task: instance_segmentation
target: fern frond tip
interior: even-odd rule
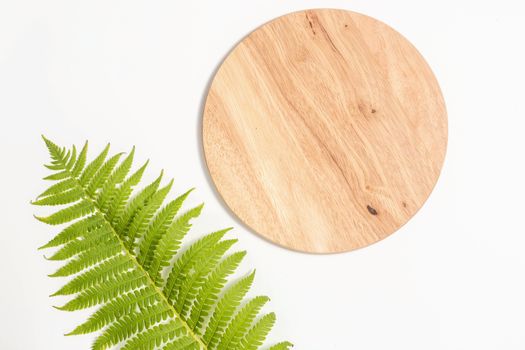
[[[47,138],[42,134],[41,136],[45,144],[49,151],[52,156],[54,155],[54,152],[56,152],[61,149],[59,146],[49,139]]]
[[[48,145],[53,142],[51,141],[43,134],[41,134],[41,137],[43,141],[44,141],[46,145]]]
[[[294,344],[291,343],[287,341],[285,341],[274,345],[268,349],[271,350],[288,350],[294,347]]]
[[[32,216],[37,220],[41,222],[46,223],[46,217],[42,217],[35,215]]]

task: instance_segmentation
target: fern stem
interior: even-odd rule
[[[147,278],[148,282],[160,296],[163,301],[171,310],[176,317],[179,318],[184,327],[188,333],[199,345],[202,350],[208,350],[207,346],[180,315],[169,301],[160,288],[155,283],[149,274],[138,261],[134,255],[129,250],[124,242],[117,233],[111,222],[108,221],[100,209],[95,198],[88,194],[87,190],[81,183],[78,178],[73,175],[70,171],[67,170],[69,177],[75,181],[78,187],[82,189],[84,199],[90,201],[94,206],[97,216],[101,217],[114,234],[120,244],[122,249],[125,253],[135,264],[139,269]]]

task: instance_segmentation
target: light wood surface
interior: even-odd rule
[[[348,11],[323,9],[297,12],[276,19],[257,29],[238,44],[221,65],[211,85],[203,116],[203,140],[206,161],[213,181],[228,206],[247,225],[267,239],[294,250],[319,253],[342,252],[366,246],[388,236],[408,221],[424,203],[437,181],[445,157],[447,138],[447,119],[444,101],[437,82],[425,60],[407,40],[387,25],[370,17]]]

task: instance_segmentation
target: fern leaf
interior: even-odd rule
[[[160,296],[153,290],[149,288],[144,288],[125,294],[123,294],[107,303],[98,310],[84,323],[67,335],[84,334],[91,333],[99,330],[126,315],[131,313],[137,309],[147,309],[152,305],[160,301]]]
[[[193,304],[190,316],[187,322],[193,330],[200,330],[204,321],[209,315],[210,310],[217,300],[219,294],[223,288],[227,281],[227,277],[235,272],[241,262],[246,254],[246,252],[238,252],[229,256],[223,260],[207,278],[204,283],[204,287],[200,289],[199,293],[195,299],[195,303]]]
[[[114,194],[117,189],[117,185],[121,183],[124,180],[131,168],[134,156],[135,150],[135,146],[128,155],[125,159],[111,174],[109,178],[102,188],[99,195],[97,197],[97,205],[101,208],[102,212],[107,212],[108,208],[108,204],[113,197]]]
[[[231,287],[219,301],[216,309],[211,318],[203,337],[208,347],[213,348],[218,344],[225,329],[233,315],[251,286],[254,279],[254,273],[251,274],[237,282],[236,284]]]
[[[283,342],[276,344],[269,348],[269,350],[288,350],[292,348],[293,346],[293,344],[289,342],[285,341],[286,342]]]
[[[213,268],[217,266],[218,262],[233,244],[237,242],[237,240],[232,239],[219,242],[216,244],[203,251],[203,255],[201,259],[198,259],[203,263],[195,264],[182,285],[179,291],[176,301],[174,302],[174,306],[177,312],[182,315],[187,315],[188,309],[193,304],[195,296],[202,286],[205,280],[205,278]]]
[[[124,210],[126,204],[132,192],[134,186],[136,186],[140,181],[145,170],[147,166],[148,162],[146,162],[142,167],[138,169],[135,173],[125,180],[123,184],[119,187],[115,194],[108,203],[107,208],[103,206],[101,210],[102,210],[106,217],[109,222],[114,223],[115,218],[120,218]]]
[[[221,341],[216,349],[223,350],[229,350],[227,349],[237,348],[239,343],[246,335],[248,329],[261,309],[269,300],[269,298],[265,296],[259,296],[249,301],[237,314],[225,331]]]
[[[174,302],[181,286],[189,272],[199,260],[200,257],[205,256],[208,251],[208,248],[216,243],[224,236],[228,229],[225,230],[217,231],[202,238],[192,245],[190,247],[176,262],[172,268],[165,286],[164,289],[165,294],[170,301]]]
[[[68,178],[55,184],[51,186],[37,197],[39,199],[44,197],[53,195],[57,195],[68,190],[72,190],[76,187],[77,183],[74,179],[70,178]],[[34,201],[31,203],[36,204],[37,201]]]
[[[50,164],[45,164],[44,166],[50,170],[55,171],[63,168],[64,167],[60,164],[57,164],[54,162]]]
[[[71,206],[61,210],[47,217],[35,217],[39,220],[45,223],[52,225],[59,225],[87,215],[95,211],[95,208],[92,203],[88,200],[83,200]]]
[[[164,348],[164,350],[196,350],[200,349],[199,344],[194,341],[191,337],[185,336],[178,339],[173,342],[167,344]]]
[[[247,335],[242,339],[241,344],[241,350],[256,350],[261,345],[262,345],[268,334],[272,328],[275,322],[276,318],[275,313],[271,313],[264,316],[249,330]]]
[[[67,204],[75,202],[82,198],[83,192],[80,188],[74,188],[67,191],[62,192],[51,195],[45,197],[32,202],[32,204],[37,205],[50,205],[50,206]]]
[[[123,153],[119,153],[110,158],[109,160],[104,163],[89,182],[89,184],[86,190],[87,194],[91,196],[96,197],[94,195],[98,189],[100,189],[106,182],[111,173],[117,164],[119,160]]]
[[[103,164],[106,157],[109,151],[110,145],[109,143],[105,148],[91,163],[87,165],[78,179],[78,181],[81,185],[87,189],[86,187],[93,178],[96,173]]]
[[[203,205],[194,208],[185,213],[175,220],[168,229],[165,235],[161,238],[157,248],[154,253],[153,261],[149,267],[148,271],[154,282],[159,285],[163,282],[161,275],[162,269],[168,266],[171,259],[175,254],[179,248],[182,240],[191,227],[190,221],[194,218],[200,215]]]
[[[72,168],[75,164],[77,160],[77,153],[76,146],[73,145],[72,148],[71,155],[70,155],[66,164],[65,167],[66,170],[71,171]]]
[[[123,237],[128,235],[129,227],[134,219],[141,211],[147,204],[151,196],[155,194],[161,182],[163,175],[162,171],[158,178],[142,190],[128,203],[123,211],[119,216],[115,217],[116,224],[115,225],[116,232],[120,234]]]
[[[143,209],[134,217],[127,234],[128,235],[126,243],[129,250],[134,250],[137,242],[142,239],[150,222],[168,194],[173,184],[173,179],[165,186],[152,195]]]
[[[205,236],[188,245],[182,244],[195,219],[201,214],[203,205],[179,213],[191,190],[170,201],[166,201],[174,181],[162,186],[163,173],[155,180],[141,190],[134,192],[144,173],[148,162],[134,172],[131,172],[135,148],[122,160],[122,153],[109,155],[109,144],[89,164],[87,158],[88,142],[78,153],[75,146],[68,150],[43,137],[52,159],[46,166],[53,173],[45,178],[55,182],[31,203],[41,206],[62,206],[54,214],[36,219],[51,225],[68,225],[39,249],[57,248],[48,260],[63,261],[63,265],[50,277],[73,277],[52,295],[70,296],[69,301],[57,309],[72,311],[95,307],[96,311],[84,322],[67,335],[72,335],[99,332],[91,349],[101,350],[117,347],[124,349],[204,350],[219,349],[258,349],[273,325],[276,316],[269,314],[255,321],[268,298],[260,296],[243,303],[254,278],[253,273],[228,286],[228,277],[234,273],[245,256],[245,252],[238,252],[227,255],[236,240],[223,238],[230,229],[220,230]],[[274,346],[274,350],[288,349],[290,343],[284,342]]]
[[[166,319],[174,316],[172,312],[168,306],[161,303],[149,307],[146,311],[140,312],[135,311],[128,314],[123,317],[102,332],[93,345],[93,350],[101,350],[117,344],[125,339],[129,338],[141,329],[148,328]]]
[[[67,277],[82,271],[96,265],[102,261],[117,255],[121,252],[121,248],[118,243],[110,243],[112,244],[107,244],[100,247],[92,248],[78,255],[75,259],[71,259],[54,273],[48,276],[53,277]]]
[[[148,269],[153,259],[153,255],[157,247],[159,242],[166,232],[173,219],[182,205],[184,201],[192,190],[190,190],[169,203],[158,213],[145,233],[139,250],[138,259],[139,263],[146,269]]]
[[[69,174],[67,171],[61,171],[48,176],[44,177],[44,180],[50,180],[54,181],[61,180],[68,178]]]
[[[177,319],[175,319],[167,323],[161,324],[151,328],[147,331],[140,333],[129,341],[122,349],[125,350],[153,350],[154,348],[175,338],[186,334],[186,332],[181,321]]]
[[[75,163],[71,172],[72,177],[77,177],[81,172],[83,170],[86,163],[87,157],[88,146],[88,142],[86,141]]]
[[[74,257],[79,254],[86,251],[97,247],[103,244],[109,243],[111,240],[111,236],[108,237],[108,233],[106,227],[101,226],[91,231],[89,231],[87,235],[82,235],[77,239],[71,241],[65,244],[47,260],[54,260],[59,261],[68,259]]]
[[[38,249],[43,249],[47,248],[56,247],[69,242],[79,237],[84,235],[90,231],[93,230],[102,224],[103,220],[99,217],[95,215],[92,215],[75,222],[63,230],[58,234],[51,240],[46,244]]]
[[[73,311],[87,308],[101,304],[125,292],[131,291],[143,285],[146,277],[137,270],[132,270],[113,277],[101,284],[96,285],[84,291],[58,309],[68,311]]]
[[[118,276],[132,268],[133,268],[133,262],[123,255],[119,255],[104,262],[83,274],[75,278],[69,282],[51,296],[74,294],[85,290],[96,285],[98,285]]]

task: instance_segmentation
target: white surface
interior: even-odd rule
[[[257,266],[256,291],[270,295],[278,320],[272,339],[290,338],[300,350],[352,349],[363,350],[438,350],[491,349],[520,350],[525,348],[525,229],[522,221],[525,195],[525,118],[524,95],[525,69],[525,9],[522,1],[312,1],[245,0],[227,1],[14,1],[0,0],[0,185],[2,221],[0,232],[0,348],[7,350],[48,349],[89,349],[93,336],[62,337],[85,317],[82,313],[63,313],[50,307],[63,301],[47,298],[63,282],[45,277],[57,267],[44,259],[36,247],[47,241],[55,230],[34,220],[29,201],[44,188],[42,163],[48,158],[39,136],[42,132],[64,146],[90,139],[93,151],[110,140],[114,150],[126,150],[136,143],[140,159],[151,158],[150,175],[164,168],[176,181],[177,192],[196,185],[191,201],[206,201],[205,213],[196,228],[201,232],[234,224],[240,247],[250,251],[243,270]],[[215,194],[203,163],[200,141],[201,108],[207,85],[221,59],[244,35],[268,20],[291,11],[314,7],[340,7],[362,12],[387,22],[415,44],[433,67],[444,92],[449,111],[449,149],[442,176],[429,201],[413,220],[391,237],[368,248],[346,254],[318,256],[291,252],[266,242],[236,221]]]

